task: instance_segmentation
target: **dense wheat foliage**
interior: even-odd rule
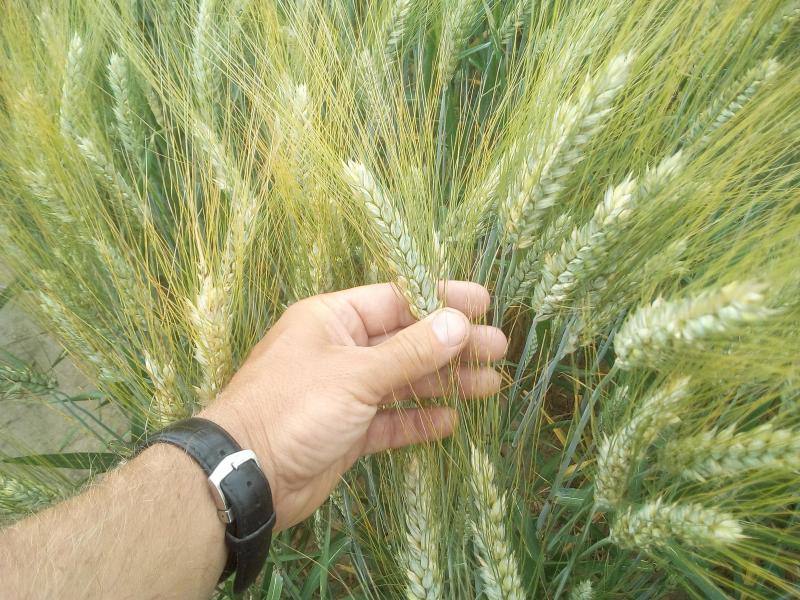
[[[418,317],[438,308],[437,279],[480,280],[494,295],[487,321],[504,328],[511,342],[502,394],[485,401],[437,400],[460,408],[461,424],[453,438],[437,446],[362,459],[310,523],[278,536],[262,588],[274,597],[443,598],[790,598],[800,594],[800,68],[800,3],[654,0],[305,0],[270,2],[242,0],[45,0],[5,3],[0,9],[3,55],[0,65],[0,225],[4,261],[24,287],[24,301],[130,424],[124,437],[113,436],[22,364],[0,362],[0,384],[58,400],[121,457],[146,433],[209,403],[285,307],[303,297],[378,280],[392,281]],[[20,516],[70,492],[55,460],[0,476],[0,510]]]

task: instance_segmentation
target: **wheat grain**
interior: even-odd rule
[[[734,117],[758,92],[761,88],[779,72],[781,65],[777,60],[771,58],[765,60],[745,73],[743,77],[737,80],[716,97],[709,107],[692,123],[685,138],[687,145],[695,143],[701,149],[709,144],[714,133]]]
[[[61,97],[59,117],[59,122],[62,133],[69,139],[75,139],[77,135],[76,129],[80,116],[78,99],[88,83],[85,62],[85,48],[81,37],[77,33],[72,36],[67,54]]]
[[[408,600],[434,600],[442,598],[442,570],[440,566],[438,545],[440,534],[435,516],[432,511],[431,482],[425,480],[419,460],[414,456],[407,466],[405,476],[405,498],[406,546],[403,561],[408,582],[405,595]]]
[[[542,225],[543,214],[556,202],[568,177],[584,156],[584,148],[603,128],[609,119],[613,103],[627,80],[633,58],[633,54],[622,54],[613,58],[599,77],[586,79],[574,102],[566,102],[556,109],[548,134],[543,137],[529,156],[525,157],[517,175],[514,179],[500,211],[508,242],[518,248],[526,248],[535,242],[534,235]]]
[[[629,316],[618,332],[614,343],[618,365],[622,368],[631,368],[637,366],[657,366],[663,359],[664,355],[682,345],[696,344],[715,334],[723,334],[741,325],[761,320],[773,315],[775,311],[767,307],[764,292],[767,288],[766,284],[751,282],[736,282],[717,288],[708,289],[695,296],[669,302],[660,297],[648,306],[642,307]]]
[[[345,179],[355,197],[366,207],[379,238],[387,253],[389,265],[395,273],[399,288],[408,302],[412,313],[416,318],[422,318],[439,308],[440,304],[436,291],[436,282],[430,270],[424,262],[415,239],[411,236],[401,215],[377,184],[369,170],[361,163],[350,161],[343,166]]]
[[[597,506],[602,509],[615,510],[620,506],[626,491],[629,478],[643,454],[663,429],[679,420],[677,410],[681,401],[687,396],[689,378],[682,378],[669,383],[646,398],[627,423],[610,436],[605,436],[598,448],[597,465],[594,495]]]
[[[506,496],[499,492],[495,479],[494,467],[486,454],[472,446],[471,455],[470,483],[476,518],[471,522],[479,564],[479,574],[484,585],[483,593],[492,600],[522,600],[525,596],[518,571],[516,558],[507,538],[505,524],[507,517]]]
[[[670,458],[665,463],[686,476],[700,481],[714,477],[738,477],[746,471],[756,469],[760,472],[771,471],[783,471],[790,473],[800,470],[800,433],[787,429],[777,429],[768,423],[747,431],[735,433],[735,425],[719,431],[713,430],[691,437],[671,442],[664,448],[664,455]]]
[[[741,526],[733,516],[726,512],[697,504],[665,503],[661,497],[640,507],[630,507],[618,516],[612,527],[610,537],[613,542],[623,548],[650,551],[670,548],[675,541],[697,548],[712,548],[730,545],[739,541],[744,537]]]

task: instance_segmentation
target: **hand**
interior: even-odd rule
[[[390,284],[372,285],[306,299],[291,306],[256,347],[219,398],[201,415],[224,426],[243,447],[254,449],[270,482],[277,516],[276,531],[306,519],[328,496],[341,477],[360,456],[449,436],[458,418],[453,409],[442,407],[400,409],[380,407],[414,397],[435,398],[455,391],[464,398],[492,395],[500,388],[501,376],[492,368],[477,364],[503,358],[507,340],[498,328],[470,324],[469,318],[481,316],[489,306],[488,291],[476,284],[453,281],[440,289],[448,307],[416,323],[403,299]]]

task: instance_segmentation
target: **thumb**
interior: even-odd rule
[[[407,327],[378,345],[368,349],[367,363],[371,371],[371,378],[378,381],[373,383],[373,387],[378,394],[385,395],[436,371],[451,361],[463,348],[469,339],[471,324],[464,314],[452,308],[444,308],[433,313],[424,319]]]

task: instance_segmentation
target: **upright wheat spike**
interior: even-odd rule
[[[196,83],[196,90],[202,106],[207,110],[214,107],[218,100],[218,94],[216,76],[214,70],[215,54],[218,50],[215,38],[213,16],[216,0],[200,0],[192,40],[192,58],[193,76]]]
[[[459,62],[459,55],[466,43],[476,15],[475,10],[475,2],[471,0],[455,0],[451,6],[447,6],[443,18],[442,31],[439,46],[439,54],[438,58],[440,77],[440,83],[444,88],[448,85],[454,74]]]
[[[415,239],[411,236],[403,219],[398,211],[376,183],[371,173],[362,163],[350,161],[344,165],[344,177],[356,199],[361,201],[367,209],[379,238],[386,251],[389,265],[396,274],[399,288],[408,302],[412,313],[416,318],[421,318],[434,311],[440,306],[436,290],[436,282],[430,270],[424,262]]]
[[[496,485],[494,468],[487,454],[471,446],[471,459],[470,482],[476,517],[471,523],[480,566],[479,572],[484,585],[483,591],[487,597],[493,600],[522,600],[525,595],[518,572],[517,561],[506,535],[505,524],[507,516],[506,496],[500,493]]]
[[[687,144],[697,143],[699,148],[705,147],[710,141],[713,133],[734,117],[758,92],[761,88],[779,72],[781,64],[776,60],[769,58],[747,71],[743,77],[735,82],[719,94],[708,108],[697,117],[690,127],[685,139]]]
[[[629,478],[641,457],[664,428],[678,421],[677,410],[681,401],[687,396],[689,379],[683,378],[674,381],[650,395],[633,414],[628,422],[612,435],[603,437],[598,449],[594,496],[597,507],[606,510],[616,510],[621,504],[626,492]]]
[[[142,156],[143,142],[143,134],[141,130],[139,118],[135,113],[132,106],[132,97],[133,91],[129,63],[117,53],[112,53],[109,59],[108,68],[109,82],[114,99],[114,112],[118,134],[130,157],[139,162]]]
[[[187,412],[182,405],[176,389],[176,373],[172,360],[162,365],[158,364],[146,351],[144,357],[144,365],[153,386],[153,411],[158,427],[163,427],[174,421],[187,416]]]
[[[499,34],[499,38],[502,45],[507,45],[513,40],[516,35],[518,30],[523,26],[527,15],[531,8],[531,0],[513,0],[513,6],[507,13],[500,27]]]
[[[727,512],[697,504],[665,503],[661,497],[640,507],[630,507],[618,516],[611,529],[610,539],[621,548],[650,551],[661,549],[668,550],[675,541],[697,548],[715,548],[736,543],[744,537],[741,526],[733,516]]]
[[[787,429],[776,429],[769,422],[751,430],[735,433],[735,424],[720,431],[713,430],[691,437],[671,442],[664,448],[664,455],[670,459],[664,462],[683,475],[701,481],[714,477],[737,477],[750,470],[767,471],[782,471],[788,474],[800,471],[800,433]]]
[[[684,164],[682,153],[678,152],[664,160],[655,168],[650,170],[638,181],[628,176],[620,185],[609,187],[602,202],[596,207],[593,217],[582,227],[574,229],[569,239],[565,241],[559,251],[547,258],[540,280],[533,294],[532,307],[539,318],[550,316],[567,303],[576,287],[602,275],[607,263],[605,259],[609,250],[624,233],[626,225],[642,200],[650,199],[680,172]]]
[[[526,248],[535,242],[534,234],[541,228],[543,213],[555,203],[574,168],[584,157],[584,148],[603,128],[608,121],[613,103],[627,80],[633,58],[633,54],[621,54],[612,59],[602,74],[594,79],[587,77],[574,102],[566,102],[557,108],[547,135],[536,145],[534,150],[523,162],[500,209],[507,240],[516,248]]]
[[[188,301],[189,317],[192,325],[196,359],[202,370],[201,384],[197,389],[200,404],[206,404],[214,400],[224,385],[231,367],[230,332],[231,322],[228,301],[223,289],[207,271],[207,269],[200,267],[200,289],[194,301]]]
[[[85,61],[85,50],[82,38],[76,32],[71,39],[66,59],[66,63],[62,87],[59,122],[63,135],[69,139],[73,139],[77,137],[76,129],[80,114],[80,104],[78,100],[88,84]]]
[[[442,598],[442,570],[440,566],[438,542],[441,538],[437,521],[432,511],[431,482],[424,479],[418,459],[414,457],[408,464],[405,477],[406,521],[406,549],[404,559],[408,584],[405,595],[408,600],[437,600]]]
[[[33,170],[25,169],[20,169],[20,175],[27,185],[30,192],[41,204],[52,217],[57,221],[63,224],[70,224],[76,220],[71,214],[58,194],[48,172],[44,169],[37,169]]]
[[[640,366],[656,366],[661,363],[664,355],[683,345],[695,343],[715,334],[722,334],[738,326],[764,319],[774,314],[774,310],[767,307],[764,292],[768,287],[764,284],[750,281],[731,283],[720,288],[708,289],[695,296],[667,302],[660,297],[650,305],[640,308],[630,315],[617,333],[614,344],[618,366],[625,369]]]

